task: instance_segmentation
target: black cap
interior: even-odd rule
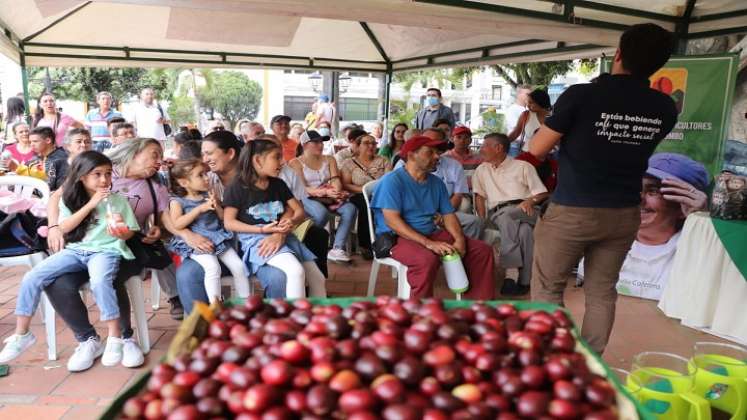
[[[289,116],[283,115],[275,115],[271,120],[270,125],[275,124],[273,123],[279,122],[285,120],[289,122],[291,121],[291,118]]]
[[[317,131],[313,130],[308,130],[303,132],[299,138],[301,145],[303,145],[309,142],[315,142],[313,141],[322,142],[330,140],[330,136],[321,136]]]

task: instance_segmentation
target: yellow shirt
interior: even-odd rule
[[[473,191],[487,200],[487,209],[492,209],[501,203],[516,200],[524,200],[535,195],[547,192],[546,188],[540,179],[534,167],[525,161],[516,160],[511,157],[507,157],[500,165],[496,166],[491,163],[485,162],[478,166],[472,178]]]

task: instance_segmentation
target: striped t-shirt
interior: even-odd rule
[[[85,118],[85,126],[90,130],[92,139],[94,141],[110,140],[111,136],[107,127],[107,123],[109,119],[123,116],[120,112],[110,109],[106,114],[102,115],[99,109],[95,109],[88,112]]]

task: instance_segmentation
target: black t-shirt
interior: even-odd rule
[[[648,160],[661,140],[670,132],[676,122],[677,112],[673,100],[666,95],[650,88],[647,80],[638,79],[628,75],[604,75],[595,83],[574,85],[567,89],[558,99],[553,108],[553,114],[544,121],[547,127],[563,134],[560,144],[558,184],[551,201],[563,205],[581,207],[616,208],[631,207],[639,204],[643,176],[648,165]]]
[[[284,212],[286,202],[294,197],[293,196],[287,185],[280,179],[270,177],[267,190],[261,190],[248,187],[238,178],[229,185],[224,194],[223,206],[228,207],[234,207],[238,209],[237,218],[241,222],[252,225],[264,225],[279,220]]]

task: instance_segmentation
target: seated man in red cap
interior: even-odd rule
[[[494,259],[492,249],[483,242],[465,237],[449,199],[449,195],[444,182],[431,173],[438,161],[439,151],[446,150],[447,142],[423,136],[416,136],[407,141],[402,147],[399,153],[405,165],[385,175],[378,183],[374,191],[371,206],[374,217],[374,226],[377,236],[394,233],[397,241],[391,249],[391,256],[408,267],[407,280],[411,287],[411,298],[420,298],[433,296],[433,283],[440,265],[440,257],[457,252],[461,255],[467,275],[470,281],[469,290],[464,294],[466,298],[487,300],[495,298],[493,267]],[[442,215],[445,231],[438,228],[434,220],[437,214]]]

